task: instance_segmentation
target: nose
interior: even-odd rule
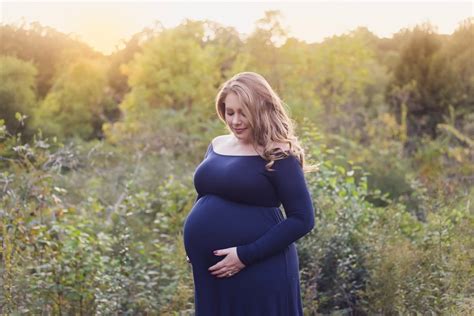
[[[232,121],[231,121],[233,126],[239,126],[241,123],[241,119],[239,114],[234,114],[233,118],[232,116]]]

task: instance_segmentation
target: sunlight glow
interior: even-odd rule
[[[1,23],[20,24],[22,20],[27,23],[37,21],[43,25],[52,27],[59,31],[69,34],[73,34],[96,49],[106,54],[113,52],[121,42],[146,27],[152,27],[158,20],[166,27],[174,27],[187,18],[200,20],[209,19],[228,26],[233,26],[244,36],[252,32],[256,21],[263,17],[265,10],[280,10],[283,16],[282,23],[289,31],[289,35],[309,42],[319,42],[330,36],[343,34],[360,26],[365,26],[379,37],[389,37],[403,28],[411,27],[424,22],[430,22],[438,27],[438,33],[451,34],[461,21],[473,15],[473,2],[442,2],[422,1],[418,2],[394,1],[365,2],[343,1],[325,2],[321,1],[311,2],[306,1],[300,2],[204,2],[193,1],[183,2],[156,2],[144,1],[140,2],[92,1],[57,1],[49,2],[1,1]]]

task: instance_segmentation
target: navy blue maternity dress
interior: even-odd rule
[[[225,155],[214,152],[211,141],[203,161],[197,167],[194,174],[194,185],[198,194],[196,201],[184,224],[184,246],[192,265],[194,284],[195,316],[294,316],[303,315],[300,294],[298,254],[294,242],[309,232],[314,227],[314,210],[303,172],[296,157],[291,156],[275,161],[271,172],[265,169],[266,162],[261,156]],[[212,251],[230,247],[237,247],[238,258],[247,266],[230,277],[217,278],[207,269],[226,257],[216,256]],[[284,207],[286,218],[281,214],[280,205]]]

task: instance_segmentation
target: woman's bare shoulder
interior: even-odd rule
[[[226,146],[224,145],[229,144],[229,142],[233,137],[234,136],[230,134],[226,134],[224,135],[220,135],[213,138],[211,142],[214,148],[221,146]],[[270,147],[268,148],[280,148],[284,151],[289,151],[290,148],[289,143],[277,142],[272,142]],[[263,146],[258,146],[259,152],[263,152]]]
[[[212,141],[211,140],[213,146],[222,144],[229,140],[229,139],[231,135],[227,135],[229,134],[225,135],[220,135],[213,138]]]

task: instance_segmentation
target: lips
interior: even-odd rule
[[[247,129],[245,128],[243,129],[234,129],[236,132],[241,133],[243,131]]]

